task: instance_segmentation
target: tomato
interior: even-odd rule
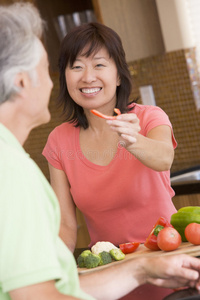
[[[200,224],[196,223],[191,223],[187,225],[185,229],[185,236],[187,240],[191,243],[195,245],[200,245]]]
[[[131,242],[127,243],[121,244],[119,246],[121,250],[124,254],[128,254],[133,252],[139,247],[140,243],[138,242]]]
[[[177,249],[181,243],[182,242],[181,237],[177,230],[175,228],[169,227],[165,227],[165,228],[161,230],[158,234],[157,239],[157,244],[160,249],[164,251],[171,251]]]

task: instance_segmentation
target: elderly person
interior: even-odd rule
[[[93,272],[89,275],[81,276],[79,280],[75,261],[71,252],[64,244],[58,235],[60,226],[60,214],[58,201],[50,185],[36,165],[22,148],[32,128],[48,122],[50,118],[48,107],[49,98],[52,87],[52,82],[49,76],[47,54],[40,40],[42,32],[42,22],[37,10],[29,3],[16,3],[7,7],[0,7],[0,141],[0,179],[1,183],[0,198],[0,300],[68,300],[83,299],[87,300],[98,299],[116,299],[126,294],[138,286],[147,282],[166,287],[176,287],[185,285],[194,286],[198,284],[200,263],[198,259],[187,256],[181,256],[164,259],[141,259],[125,262],[99,272]]]

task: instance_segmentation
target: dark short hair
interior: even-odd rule
[[[87,23],[80,26],[76,27],[68,33],[62,41],[61,46],[58,65],[60,74],[59,81],[60,79],[60,89],[58,97],[58,104],[63,107],[63,114],[66,121],[73,122],[75,126],[81,126],[84,128],[88,128],[88,122],[82,107],[75,103],[69,94],[66,83],[65,74],[66,67],[69,65],[71,67],[79,54],[85,49],[87,49],[83,56],[89,57],[92,54],[98,52],[103,46],[108,50],[109,55],[115,62],[120,80],[120,86],[118,86],[116,91],[117,99],[116,107],[120,109],[121,112],[126,112],[132,87],[131,78],[125,56],[125,54],[120,37],[114,30],[100,23]]]

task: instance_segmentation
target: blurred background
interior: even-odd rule
[[[173,200],[177,208],[189,205],[200,205],[200,89],[199,67],[200,55],[200,23],[199,19],[200,11],[200,0],[194,0],[28,0],[39,8],[42,16],[47,22],[47,35],[45,40],[50,62],[50,72],[54,85],[50,103],[52,118],[50,123],[33,130],[26,143],[25,148],[43,171],[45,175],[49,180],[47,162],[41,153],[51,130],[62,122],[59,111],[56,107],[55,101],[58,94],[58,77],[57,62],[60,42],[71,28],[85,22],[96,21],[104,24],[114,29],[121,37],[124,47],[133,83],[133,88],[130,100],[140,96],[139,103],[154,105],[161,107],[168,115],[173,126],[175,137],[178,143],[171,172],[173,176],[187,173],[195,170],[195,176],[177,183],[171,182],[176,194]],[[9,0],[0,0],[0,5],[16,2]],[[82,224],[82,216],[80,215],[80,224]]]

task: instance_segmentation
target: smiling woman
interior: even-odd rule
[[[55,128],[51,133],[43,152],[49,163],[51,183],[60,201],[62,220],[60,234],[65,243],[74,251],[77,234],[76,207],[82,212],[85,218],[91,241],[89,247],[100,241],[108,241],[116,245],[128,242],[144,242],[153,226],[160,216],[164,216],[169,222],[171,214],[176,212],[171,199],[174,193],[170,185],[170,169],[173,159],[176,142],[173,135],[172,126],[165,112],[157,107],[138,105],[135,101],[129,102],[131,90],[131,79],[120,37],[112,29],[97,23],[89,23],[75,28],[65,36],[62,42],[59,59],[60,81],[59,103],[63,105],[63,111],[66,122]]]

